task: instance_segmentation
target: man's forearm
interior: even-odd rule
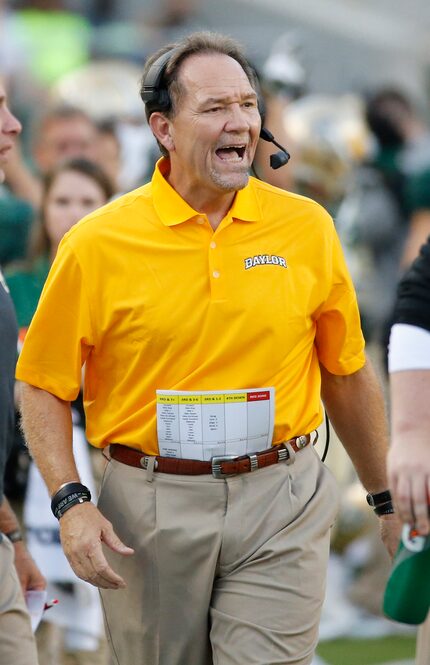
[[[331,374],[322,367],[322,394],[325,407],[335,430],[351,459],[361,481],[368,492],[374,493],[387,489],[386,458],[388,447],[388,432],[387,421],[381,387],[369,360],[365,366],[356,373],[346,376],[338,376]]]
[[[53,495],[63,483],[80,480],[73,455],[72,434],[72,421],[70,403],[61,400],[50,393],[27,384],[22,383],[21,404],[22,426],[27,444],[34,459],[48,488],[49,494]]]
[[[394,372],[390,375],[392,438],[397,444],[397,440],[403,437],[405,446],[407,449],[410,436],[420,436],[430,438],[430,412],[429,407],[430,385],[430,370],[424,369],[422,370],[409,370]]]

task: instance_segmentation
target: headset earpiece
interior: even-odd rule
[[[178,49],[173,48],[162,55],[152,64],[144,79],[141,84],[140,95],[145,104],[147,117],[152,113],[156,111],[167,112],[171,109],[171,100],[167,88],[163,79],[168,62]]]

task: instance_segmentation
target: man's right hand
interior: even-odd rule
[[[134,550],[126,546],[116,535],[111,524],[100,512],[95,505],[90,502],[86,502],[72,507],[64,513],[60,520],[60,533],[63,549],[72,568],[78,577],[98,587],[109,589],[125,588],[126,584],[124,580],[111,569],[103,553],[102,542],[117,553],[127,556],[134,554]]]

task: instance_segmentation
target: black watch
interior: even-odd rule
[[[23,537],[21,532],[19,528],[16,529],[10,532],[4,534],[9,540],[10,542],[15,543],[23,540]]]
[[[391,492],[388,490],[377,493],[368,493],[366,496],[367,503],[373,508],[381,506],[388,503],[392,501]]]

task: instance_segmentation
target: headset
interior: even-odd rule
[[[141,82],[140,95],[145,105],[146,115],[148,119],[153,112],[157,112],[167,113],[171,108],[172,104],[166,83],[163,79],[168,63],[173,56],[178,52],[179,48],[173,48],[160,56],[151,66],[145,77]],[[281,150],[270,156],[270,165],[272,169],[277,169],[287,164],[290,158],[289,152],[280,144],[275,139],[272,133],[264,127],[264,103],[259,93],[258,98],[258,106],[262,121],[262,127],[260,133],[260,139],[272,143]]]

